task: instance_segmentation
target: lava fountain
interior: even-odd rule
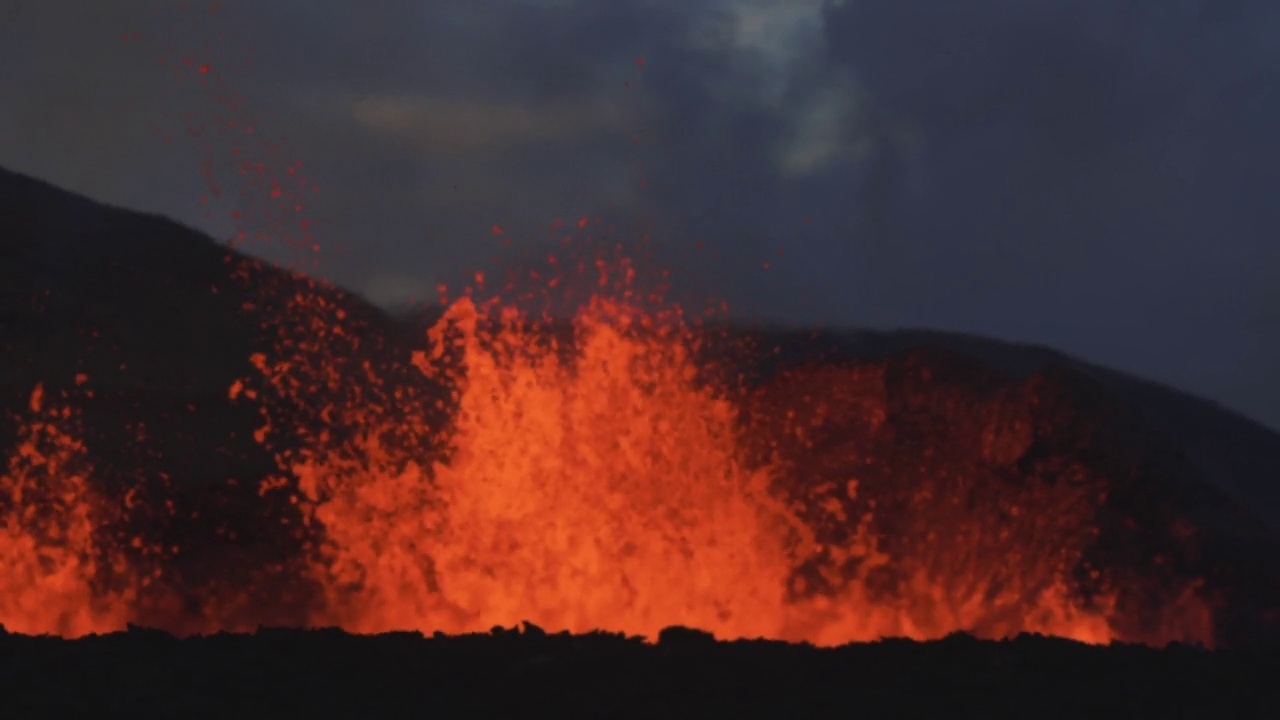
[[[120,554],[102,549],[111,545],[100,540],[107,517],[105,500],[91,487],[84,444],[77,438],[77,414],[69,404],[47,402],[43,386],[37,386],[30,397],[28,412],[21,425],[17,445],[0,480],[0,511],[4,524],[0,531],[0,622],[7,631],[34,634],[48,633],[71,637],[122,628],[130,610],[130,592],[112,588],[111,575],[124,574],[127,569]]]
[[[1109,481],[1070,464],[1040,477],[1001,477],[990,469],[1015,457],[1027,442],[1025,424],[992,425],[973,442],[993,466],[969,464],[955,447],[912,445],[923,436],[883,432],[886,405],[882,367],[823,367],[798,379],[754,389],[717,379],[699,354],[709,331],[691,329],[679,309],[608,289],[604,280],[568,328],[496,301],[478,303],[470,293],[451,303],[403,366],[374,362],[381,353],[331,289],[304,282],[265,322],[279,325],[275,349],[251,358],[260,375],[234,383],[230,396],[258,404],[265,422],[255,437],[277,453],[278,473],[261,484],[263,509],[285,495],[301,523],[285,523],[301,555],[256,577],[226,578],[245,598],[228,604],[162,568],[132,567],[107,531],[129,505],[113,511],[96,486],[68,404],[50,407],[37,389],[0,487],[5,526],[0,538],[0,621],[10,630],[71,636],[167,621],[143,590],[159,577],[172,607],[196,608],[178,626],[183,633],[250,627],[266,618],[366,633],[393,630],[471,632],[528,621],[552,630],[606,630],[653,637],[667,625],[699,627],[723,638],[764,637],[826,645],[896,636],[931,640],[960,630],[992,639],[1033,631],[1085,641],[1213,642],[1212,616],[1194,578],[1147,593],[1144,606],[1120,610],[1117,591],[1145,583],[1133,569],[1090,566]],[[264,590],[291,577],[312,589],[302,602]],[[1160,618],[1135,632],[1134,612]],[[923,396],[911,401],[939,406],[955,400]]]
[[[295,468],[325,537],[317,571],[327,590],[327,611],[319,621],[365,631],[411,628],[463,633],[524,619],[546,627],[581,631],[606,628],[653,636],[663,627],[680,623],[734,636],[778,635],[787,581],[806,531],[785,505],[770,494],[767,473],[739,462],[735,412],[729,403],[693,383],[697,372],[676,326],[645,328],[646,318],[627,307],[597,299],[576,321],[576,356],[524,329],[514,311],[502,314],[492,332],[482,329],[478,307],[466,298],[453,305],[431,333],[432,351],[418,354],[414,362],[426,376],[452,389],[456,405],[442,459],[428,466],[373,445],[359,463],[334,466],[320,461]],[[444,361],[453,349],[457,363]]]
[[[309,572],[323,588],[323,600],[311,623],[367,632],[403,629],[467,633],[526,620],[547,628],[577,631],[604,629],[652,637],[670,624],[703,628],[720,637],[769,637],[828,645],[897,635],[927,640],[961,630],[992,638],[1036,631],[1095,643],[1125,638],[1112,628],[1113,603],[1103,584],[1084,594],[1073,575],[1096,531],[1091,522],[1106,493],[1090,483],[1032,483],[1019,488],[975,477],[930,479],[867,497],[854,477],[840,483],[808,483],[778,458],[749,453],[743,407],[705,377],[693,356],[699,340],[676,311],[652,312],[597,296],[577,315],[572,339],[557,337],[509,306],[477,304],[468,296],[454,303],[428,334],[429,349],[415,354],[413,363],[428,384],[444,391],[445,424],[408,423],[436,439],[400,448],[364,407],[353,407],[340,453],[315,446],[290,464],[307,522],[321,532]],[[767,445],[806,433],[806,426],[792,415]],[[1206,620],[1179,635],[1158,638],[1212,642]],[[400,405],[421,402],[404,393]],[[329,407],[330,420],[346,411]]]

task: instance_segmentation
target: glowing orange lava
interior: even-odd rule
[[[0,512],[5,522],[0,534],[0,623],[8,631],[32,634],[53,634],[70,637],[122,629],[129,610],[127,593],[102,590],[103,573],[123,572],[121,563],[105,564],[96,538],[103,520],[101,499],[90,488],[83,444],[75,437],[76,415],[69,406],[46,405],[43,388],[38,386],[31,395],[28,418],[21,428],[16,451],[10,455],[6,471],[0,478]]]
[[[550,630],[610,630],[653,637],[667,625],[693,626],[726,638],[759,636],[828,645],[893,636],[931,640],[960,630],[992,639],[1033,631],[1102,644],[1113,639],[1161,644],[1180,639],[1213,645],[1213,617],[1195,579],[1178,586],[1149,585],[1132,570],[1090,565],[1113,478],[1097,477],[1069,458],[1053,468],[1010,471],[1032,443],[1026,418],[983,417],[960,449],[927,443],[947,433],[886,428],[888,383],[881,366],[817,367],[749,389],[718,384],[697,358],[702,336],[661,295],[639,291],[636,270],[618,243],[607,261],[599,251],[601,217],[548,227],[559,254],[531,276],[541,287],[504,305],[456,298],[412,358],[392,358],[360,313],[373,310],[300,273],[261,274],[257,261],[238,260],[234,272],[270,345],[246,360],[259,372],[230,386],[230,401],[255,404],[263,421],[253,438],[274,455],[277,470],[246,503],[192,507],[180,516],[158,487],[182,489],[183,477],[155,484],[140,513],[126,491],[124,510],[179,526],[193,518],[285,507],[250,530],[256,545],[191,534],[180,547],[138,537],[127,554],[106,532],[117,518],[95,481],[69,405],[51,406],[37,387],[0,483],[0,624],[10,631],[73,636],[120,629],[128,622],[186,633],[249,629],[262,622],[337,626],[356,632],[399,630],[466,632],[529,621]],[[208,124],[184,114],[186,134],[199,138],[208,207],[226,201],[226,178],[241,177],[261,196],[257,208],[231,207],[235,246],[275,241],[302,253],[292,265],[314,270],[319,249],[307,210],[317,189],[296,161],[282,164],[286,138],[269,137],[224,76],[225,58],[161,58],[161,63],[209,89],[228,115]],[[904,401],[931,423],[952,422],[964,401],[925,394]],[[577,313],[569,336],[517,309]],[[183,560],[215,556],[224,553],[184,575]],[[214,163],[214,148],[229,142],[229,163]],[[494,224],[490,232],[510,243],[510,229]]]
[[[597,298],[577,317],[574,347],[560,347],[510,309],[492,314],[466,297],[454,304],[430,333],[430,350],[414,358],[424,376],[452,390],[453,422],[443,429],[445,453],[433,462],[381,442],[379,427],[366,424],[345,453],[315,453],[293,467],[312,519],[323,527],[323,541],[313,569],[325,589],[325,606],[312,621],[367,632],[401,629],[453,632],[476,631],[527,620],[548,628],[582,631],[599,628],[653,637],[665,625],[702,627],[721,637],[770,637],[828,645],[891,636],[931,639],[961,630],[992,638],[1034,631],[1094,642],[1112,641],[1111,600],[1104,592],[1082,598],[1070,574],[1096,533],[1090,520],[1105,497],[1087,483],[1033,483],[1018,489],[972,477],[931,479],[868,499],[859,496],[858,481],[817,484],[803,497],[785,483],[783,463],[748,463],[739,408],[701,382],[689,348],[696,340],[682,325]],[[1202,622],[1181,638],[1209,642],[1209,629]],[[793,417],[785,432],[803,436],[807,427]]]
[[[1107,481],[1072,466],[1048,479],[998,477],[991,469],[1018,457],[1030,439],[1024,422],[992,417],[971,451],[921,446],[885,432],[885,379],[880,365],[821,368],[747,392],[716,385],[696,359],[702,336],[686,327],[681,315],[596,296],[579,312],[568,335],[497,303],[479,304],[466,294],[432,327],[403,378],[381,376],[339,296],[310,287],[291,298],[275,355],[252,358],[264,381],[237,381],[230,393],[260,404],[265,422],[256,439],[276,449],[281,474],[264,482],[260,494],[287,493],[302,518],[300,572],[319,589],[300,609],[270,613],[247,599],[173,596],[175,604],[198,608],[180,632],[225,630],[224,606],[238,608],[235,627],[252,627],[255,617],[294,617],[298,623],[364,632],[411,629],[460,633],[529,621],[550,630],[611,630],[654,638],[663,627],[685,624],[725,638],[764,637],[828,645],[893,636],[931,640],[959,630],[994,639],[1033,631],[1086,641],[1213,642],[1211,615],[1191,583],[1138,610],[1159,618],[1140,633],[1123,621],[1115,590],[1140,579],[1089,566],[1086,555],[1098,538],[1097,514],[1107,501]],[[12,631],[73,636],[150,623],[139,592],[160,570],[138,574],[102,536],[109,512],[90,479],[71,410],[47,407],[38,389],[0,488],[6,528],[0,538],[0,622]],[[922,396],[909,402],[953,402]]]
[[[462,633],[526,619],[546,627],[583,631],[607,628],[654,636],[661,627],[677,624],[711,628],[729,635],[778,635],[787,577],[795,563],[790,536],[803,529],[768,492],[766,474],[738,463],[734,408],[692,383],[695,370],[679,338],[661,336],[644,343],[627,336],[639,318],[622,307],[597,301],[578,321],[578,356],[571,361],[519,329],[509,314],[493,334],[480,330],[476,307],[466,299],[455,304],[432,333],[434,355],[416,358],[421,370],[454,386],[458,394],[446,461],[427,468],[375,445],[359,463],[332,467],[322,462],[297,468],[326,536],[319,572],[330,594],[326,621],[363,631],[411,628]],[[460,374],[442,378],[436,360],[453,344],[463,352]]]

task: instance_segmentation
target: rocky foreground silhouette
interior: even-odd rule
[[[685,718],[790,717],[999,718],[1269,718],[1280,698],[1280,650],[1210,651],[1178,645],[1160,649],[1134,645],[1089,646],[1065,640],[1026,635],[999,643],[957,634],[934,642],[891,640],[824,649],[765,640],[721,642],[695,629],[669,628],[653,643],[612,633],[551,634],[529,625],[474,635],[424,637],[416,632],[357,637],[337,630],[273,630],[183,639],[144,629],[74,640],[0,634],[0,710],[7,719],[92,716],[202,718],[251,717],[327,718],[424,716],[437,717]]]

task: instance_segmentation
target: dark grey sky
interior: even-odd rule
[[[261,220],[261,213],[302,198],[324,252],[323,273],[385,304],[430,297],[437,282],[455,283],[503,250],[489,227],[498,223],[536,256],[548,222],[591,214],[628,229],[643,221],[689,293],[725,297],[737,313],[756,319],[856,327],[924,326],[1040,343],[1205,395],[1280,429],[1280,243],[1276,243],[1280,181],[1280,3],[1264,0],[470,0],[347,2],[315,0],[0,0],[0,163],[112,203],[163,213],[228,239],[240,210],[249,229],[300,236],[296,226]],[[228,169],[245,156],[284,179],[292,160],[322,190],[313,195],[289,186],[279,200],[228,197],[204,207],[206,156],[230,194],[248,185]],[[229,118],[256,131],[183,133],[183,115],[208,126]],[[283,134],[289,142],[278,154],[262,143]],[[244,97],[229,109],[223,87]],[[286,256],[250,242],[248,250]]]

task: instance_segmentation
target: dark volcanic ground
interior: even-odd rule
[[[0,635],[0,712],[11,719],[93,716],[179,718],[280,717],[331,718],[425,716],[433,717],[682,718],[798,717],[951,718],[1270,718],[1280,697],[1280,653],[1269,651],[1208,652],[1178,645],[1161,650],[1140,646],[1097,647],[1031,635],[996,643],[958,635],[926,644],[898,639],[826,649],[766,641],[717,642],[685,628],[667,629],[655,645],[613,634],[546,634],[533,626],[472,636],[424,638],[416,633],[356,637],[339,631],[260,630],[256,635],[224,635],[178,640],[161,633],[138,631],[73,640]]]

